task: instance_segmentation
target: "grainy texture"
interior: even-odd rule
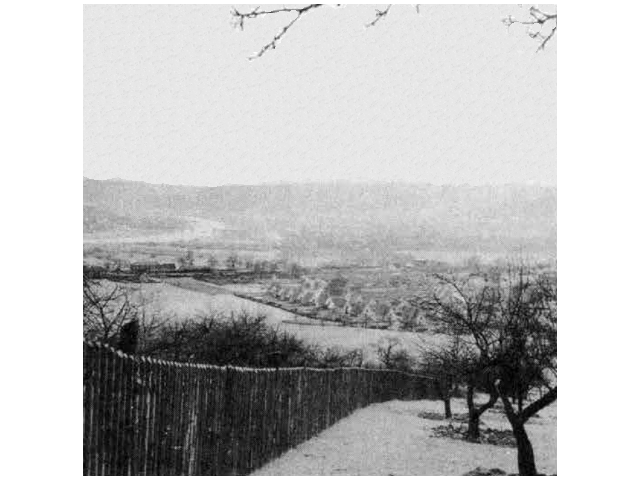
[[[356,369],[254,369],[178,363],[126,355],[100,343],[84,342],[84,475],[246,475],[295,446],[309,439],[358,408],[395,398],[404,399],[435,398],[437,390],[436,379],[396,371]]]

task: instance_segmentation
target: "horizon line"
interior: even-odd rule
[[[350,180],[346,179],[324,180],[278,181],[255,183],[226,183],[215,185],[201,185],[170,183],[163,183],[151,182],[143,180],[132,180],[120,177],[114,177],[101,179],[88,177],[83,174],[83,180],[87,180],[103,182],[116,182],[139,183],[150,185],[183,187],[202,188],[236,187],[243,186],[280,186],[303,185],[341,184],[364,185],[399,185],[428,186],[447,187],[451,186],[456,187],[473,187],[477,188],[494,187],[526,187],[549,188],[557,189],[557,184],[548,184],[540,182],[532,183],[527,183],[519,182],[474,184],[466,183],[435,183],[424,181],[390,180]]]

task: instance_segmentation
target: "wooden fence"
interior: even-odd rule
[[[84,342],[84,475],[245,475],[291,448],[312,437],[355,410],[373,403],[396,399],[434,398],[438,395],[436,379],[396,371],[353,368],[329,369],[294,368],[272,369],[256,369],[179,363],[127,355],[101,344]]]

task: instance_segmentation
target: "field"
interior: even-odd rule
[[[396,340],[413,355],[418,355],[421,345],[436,345],[446,340],[444,336],[434,335],[422,335],[418,333],[346,327],[292,324],[283,322],[297,320],[295,315],[276,308],[239,298],[220,287],[188,278],[172,280],[173,285],[164,283],[123,284],[131,291],[131,300],[137,304],[148,314],[153,314],[168,318],[175,322],[215,312],[227,313],[244,311],[253,314],[264,314],[267,322],[308,342],[325,348],[334,347],[345,349],[362,348],[366,361],[375,361],[377,357],[377,345],[392,340]]]

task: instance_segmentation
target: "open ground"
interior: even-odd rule
[[[373,405],[355,412],[312,439],[291,450],[252,474],[258,476],[301,476],[316,475],[415,476],[462,475],[478,467],[489,468],[498,468],[512,474],[517,472],[517,450],[510,447],[470,443],[462,440],[436,437],[433,432],[434,427],[448,425],[450,421],[421,418],[420,414],[427,412],[442,414],[442,402],[427,400],[414,401],[394,401]],[[539,472],[549,475],[557,473],[557,453],[556,449],[557,429],[557,404],[540,411],[538,417],[531,420],[526,427],[536,454],[536,461]],[[482,420],[485,428],[511,430],[504,414],[496,409],[491,409],[483,415]],[[464,399],[453,399],[452,406],[454,413],[465,413]]]

